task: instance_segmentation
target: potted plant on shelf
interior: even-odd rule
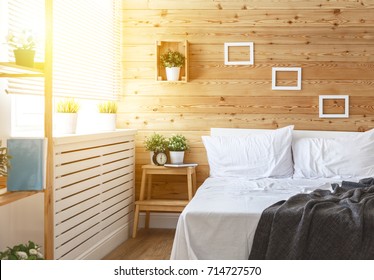
[[[35,47],[35,39],[31,31],[32,30],[23,30],[19,35],[10,31],[7,37],[8,44],[13,48],[16,64],[22,66],[30,67],[34,67]]]
[[[165,67],[166,71],[167,80],[170,81],[178,81],[179,79],[180,73],[180,69],[185,63],[185,56],[179,52],[168,49],[168,51],[160,56],[160,60],[161,64]]]
[[[7,171],[10,166],[10,165],[9,161],[10,157],[7,152],[7,148],[5,147],[1,147],[2,142],[0,140],[0,176],[2,176],[6,177],[7,175]]]
[[[170,153],[170,160],[172,164],[182,164],[184,160],[184,154],[186,150],[188,150],[189,147],[187,143],[187,139],[182,135],[178,134],[171,136],[168,140],[168,149]]]
[[[154,154],[157,153],[165,153],[167,149],[168,145],[167,139],[162,135],[157,133],[154,133],[150,136],[145,138],[144,142],[145,148],[148,151],[150,151],[150,158],[151,164],[155,164],[153,160]]]
[[[7,148],[3,147],[1,147],[1,140],[0,142],[0,188],[2,188],[6,186],[6,179],[8,172],[7,172],[10,167],[10,163],[9,161],[10,157],[7,152]]]
[[[20,244],[12,247],[12,248],[8,247],[5,251],[1,252],[0,253],[0,260],[43,260],[44,258],[41,252],[40,247],[40,246],[31,241],[30,241],[26,244]]]
[[[97,126],[100,131],[114,131],[116,128],[116,116],[118,108],[117,102],[113,101],[106,101],[98,104],[99,117],[98,121]]]
[[[54,116],[54,131],[58,134],[73,134],[76,132],[77,116],[78,111],[80,106],[78,102],[77,102],[73,99],[65,99],[59,101],[56,106],[56,113]]]

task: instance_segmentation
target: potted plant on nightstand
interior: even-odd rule
[[[168,149],[170,153],[170,160],[172,164],[179,164],[183,163],[184,159],[184,154],[186,150],[188,150],[189,147],[187,143],[187,139],[182,135],[179,134],[171,136],[168,140]]]
[[[16,34],[12,32],[9,32],[7,38],[8,43],[13,49],[16,62],[17,65],[29,67],[34,67],[35,47],[35,40],[31,31],[32,30],[23,30],[20,34]]]
[[[168,145],[167,139],[162,135],[157,133],[153,133],[151,136],[147,137],[146,138],[144,142],[145,148],[148,151],[150,151],[150,158],[151,164],[154,164],[153,158],[155,153],[161,153],[159,152],[165,153],[167,149]]]
[[[165,67],[166,71],[167,80],[170,81],[178,81],[179,79],[180,73],[180,69],[185,63],[185,56],[179,52],[168,49],[168,51],[160,56],[160,60],[161,64]]]
[[[77,102],[73,99],[66,99],[59,101],[56,106],[56,112],[54,116],[54,131],[58,134],[75,134],[76,130],[77,119],[77,115],[79,108],[80,107],[78,102]]]
[[[97,126],[100,131],[112,131],[116,130],[116,116],[118,108],[117,102],[113,101],[107,101],[98,104],[99,116]]]

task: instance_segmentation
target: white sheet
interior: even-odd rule
[[[331,183],[338,182],[330,178],[326,179],[269,179],[248,180],[233,178],[208,178],[198,190],[194,197],[186,207],[179,217],[171,255],[171,259],[248,259],[257,225],[263,210],[274,203],[286,199],[295,194],[309,192],[317,188],[326,189],[331,189]]]

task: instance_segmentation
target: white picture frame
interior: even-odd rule
[[[319,98],[319,118],[348,118],[349,116],[349,96],[347,95],[320,95]],[[326,114],[323,112],[323,108],[324,100],[326,100],[327,99],[343,99],[344,101],[344,106],[345,106],[343,114]]]
[[[224,43],[224,61],[225,65],[254,65],[254,43],[252,42],[226,42],[228,43]],[[249,58],[248,60],[236,61],[230,61],[229,58],[229,48],[231,47],[249,47]]]
[[[273,67],[272,70],[272,90],[301,90],[301,84],[302,72],[302,68],[300,67]],[[281,72],[279,71],[293,72],[297,72],[297,82],[296,86],[277,86],[277,72]]]

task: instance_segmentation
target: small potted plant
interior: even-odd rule
[[[7,152],[7,148],[5,147],[1,147],[2,143],[0,140],[0,176],[2,176],[6,177],[7,175],[7,171],[10,166],[10,165],[9,161],[10,157]]]
[[[162,135],[157,133],[153,133],[151,136],[147,137],[146,138],[144,141],[145,149],[148,151],[150,151],[150,158],[151,164],[154,164],[153,159],[153,157],[154,153],[163,152],[164,152],[167,150],[168,144],[167,139]]]
[[[5,251],[1,252],[0,253],[0,260],[43,260],[44,258],[42,254],[40,249],[42,249],[38,245],[31,241],[30,241],[26,244],[20,244],[12,247],[12,248],[8,247]]]
[[[180,73],[180,69],[185,63],[185,56],[179,52],[177,51],[173,51],[169,48],[168,51],[160,56],[160,60],[161,64],[165,67],[166,71],[167,80],[170,81],[178,81],[179,79]]]
[[[185,151],[189,149],[189,147],[187,143],[187,139],[182,135],[179,134],[171,136],[168,140],[168,149],[170,153],[170,160],[172,164],[179,164],[183,163],[184,159],[184,155]]]
[[[5,187],[6,185],[6,178],[8,173],[7,172],[10,167],[10,163],[9,161],[10,157],[7,152],[7,148],[3,147],[1,147],[1,140],[0,142],[0,188]]]
[[[35,39],[31,31],[32,30],[24,30],[19,34],[9,31],[7,38],[8,44],[13,48],[16,64],[19,65],[29,67],[34,67],[35,48],[36,42],[35,44]]]
[[[99,117],[98,121],[97,126],[100,131],[114,131],[116,128],[116,116],[118,108],[117,102],[113,101],[106,101],[98,104]]]
[[[73,134],[76,132],[77,116],[78,111],[80,107],[78,102],[77,102],[73,99],[63,99],[58,102],[56,106],[56,113],[54,116],[54,131],[59,134]]]

